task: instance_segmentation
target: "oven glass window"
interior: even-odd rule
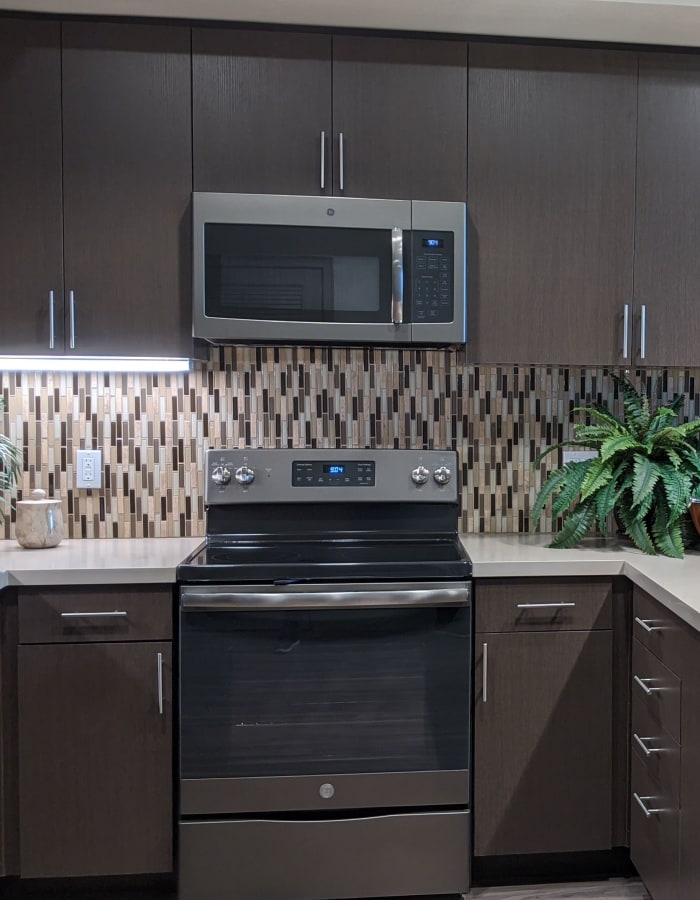
[[[469,691],[470,621],[468,607],[439,608],[300,611],[183,612],[181,640],[181,769],[183,778],[210,778],[451,770],[467,768],[469,749]]]
[[[205,224],[205,314],[210,317],[313,322],[391,322],[391,233],[389,229],[356,229],[290,226]]]

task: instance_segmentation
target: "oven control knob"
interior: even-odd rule
[[[428,480],[430,473],[428,469],[424,466],[421,465],[412,470],[411,474],[411,478],[414,483],[418,485],[425,484]]]
[[[255,478],[255,473],[253,469],[246,465],[244,465],[236,469],[235,474],[235,479],[238,484],[246,486],[252,483]]]
[[[231,472],[227,467],[219,465],[212,470],[211,478],[214,483],[219,486],[226,486],[231,480]]]
[[[444,466],[439,466],[433,473],[433,477],[436,483],[440,485],[446,485],[450,480],[452,475],[451,471],[448,467]]]

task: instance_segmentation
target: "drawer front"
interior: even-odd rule
[[[469,863],[470,832],[468,811],[447,811],[430,813],[387,815],[343,819],[196,821],[180,823],[179,900],[221,900],[228,897],[249,900],[311,900],[424,895],[467,893],[470,884]],[[264,859],[274,862],[265,866]]]
[[[680,746],[651,716],[646,698],[640,698],[635,690],[632,703],[631,738],[632,753],[637,755],[648,775],[662,790],[675,806],[679,806],[680,778]]]
[[[680,679],[635,639],[632,650],[632,681],[631,688],[633,705],[643,705],[652,727],[657,730],[664,729],[676,742],[681,743],[681,720],[680,716],[681,688]]]
[[[170,587],[155,586],[119,587],[63,588],[21,591],[18,602],[19,640],[20,644],[107,641],[172,640],[173,596]]]
[[[549,578],[545,579],[511,580],[488,580],[478,581],[475,590],[476,631],[487,633],[574,630],[607,630],[612,628],[612,583],[610,579],[595,580],[563,579]]]
[[[635,586],[633,592],[633,636],[673,671],[682,656],[684,625],[669,611],[643,590]]]
[[[637,754],[632,754],[631,777],[630,857],[654,900],[677,900],[679,877],[679,817],[678,808],[670,797],[664,795],[662,790],[650,777]],[[642,810],[642,803],[650,815]]]

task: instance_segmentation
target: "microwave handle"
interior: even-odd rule
[[[403,261],[403,230],[395,226],[392,231],[392,322],[395,326],[403,323],[404,278]]]

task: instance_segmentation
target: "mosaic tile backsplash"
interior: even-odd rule
[[[207,447],[307,447],[450,448],[459,450],[462,470],[462,532],[529,532],[531,507],[547,471],[560,463],[556,453],[534,471],[531,462],[544,447],[570,436],[572,408],[594,399],[622,413],[609,370],[513,366],[477,367],[466,364],[463,350],[230,347],[212,350],[210,362],[185,375],[121,374],[0,373],[0,386],[5,406],[0,428],[24,449],[24,470],[18,499],[38,485],[62,500],[67,533],[72,538],[204,535],[203,462]],[[656,370],[629,374],[660,400],[679,392],[686,393],[685,418],[700,416],[700,396],[695,392],[699,370]],[[74,488],[76,449],[102,449],[104,468],[103,489],[89,491]],[[14,511],[4,524],[4,537],[14,537]],[[540,527],[547,532],[558,525],[545,515]]]

